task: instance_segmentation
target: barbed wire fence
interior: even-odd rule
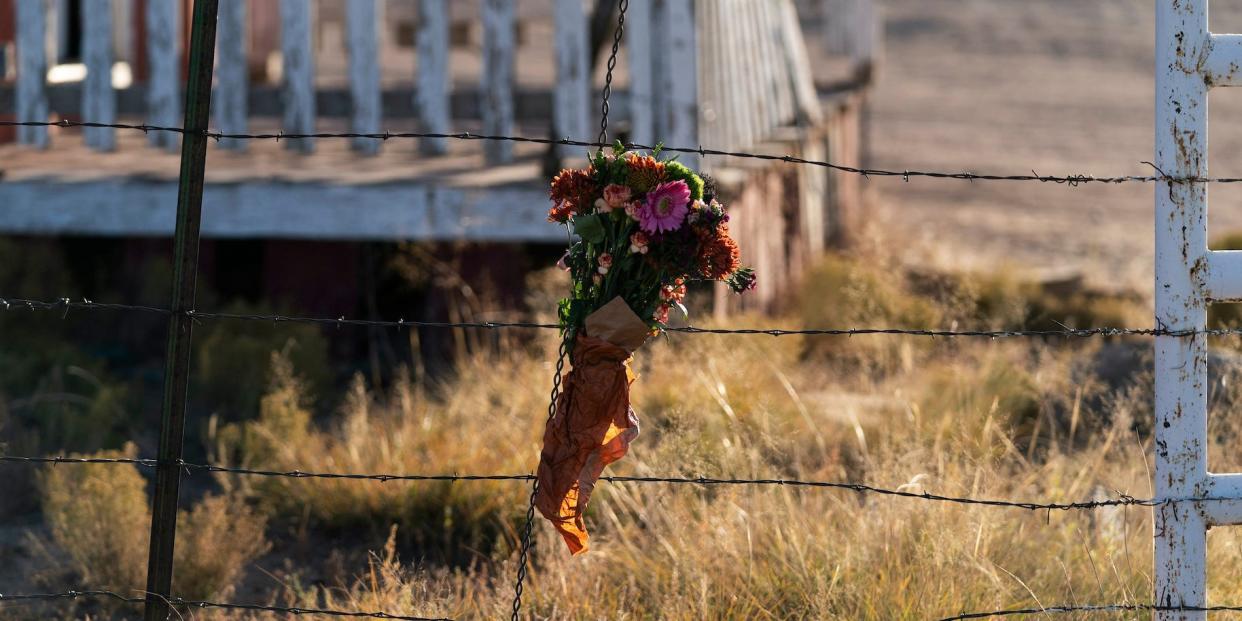
[[[511,619],[520,619],[535,514],[533,500],[537,485],[534,474],[435,474],[275,471],[186,462],[179,450],[184,429],[191,327],[201,321],[241,321],[412,329],[561,330],[561,325],[531,322],[437,322],[400,319],[380,320],[200,311],[193,306],[201,205],[207,140],[392,139],[440,138],[464,141],[502,141],[608,149],[609,98],[628,0],[618,0],[619,13],[602,93],[600,136],[596,141],[469,133],[403,132],[363,133],[226,133],[207,130],[217,0],[198,0],[194,5],[185,127],[76,121],[0,121],[0,126],[34,126],[95,128],[174,133],[184,136],[178,206],[174,300],[170,307],[98,302],[67,297],[49,300],[0,297],[0,311],[60,313],[63,318],[76,311],[156,314],[170,319],[169,360],[158,458],[107,458],[0,455],[0,464],[95,464],[130,465],[157,471],[148,589],[138,597],[96,588],[55,593],[0,594],[0,604],[94,599],[145,605],[146,621],[168,619],[177,610],[213,609],[331,617],[442,621],[449,619],[401,615],[380,611],[354,611],[180,599],[172,593],[172,544],[175,536],[178,489],[182,477],[202,472],[265,477],[336,479],[379,482],[410,481],[516,481],[532,483],[531,503],[522,529]],[[790,479],[639,476],[603,476],[605,482],[705,486],[771,486],[838,490],[865,495],[1030,511],[1088,511],[1118,506],[1156,507],[1242,498],[1195,497],[1175,498],[1138,498],[1118,493],[1113,498],[1076,502],[1056,502],[954,496],[879,487],[855,482]],[[814,166],[869,178],[881,178],[1050,183],[1076,187],[1088,184],[1156,183],[1179,184],[1242,183],[1242,177],[1170,176],[1148,161],[1155,174],[1099,176],[1087,174],[1044,175],[1039,173],[993,174],[964,171],[898,170],[855,167],[794,156],[719,150],[713,148],[625,143],[625,148],[782,162],[793,165]],[[703,328],[688,326],[667,328],[671,332],[685,334],[799,336],[847,336],[892,335],[937,338],[1041,338],[1242,336],[1242,328],[1179,330],[1163,328],[1099,327],[1046,330],[951,330],[856,327],[789,329],[763,328]],[[1048,614],[1144,612],[1242,612],[1242,605],[1170,606],[1155,604],[1081,604],[966,612],[939,621],[956,621]],[[549,417],[554,413],[572,332],[563,332],[550,396]]]

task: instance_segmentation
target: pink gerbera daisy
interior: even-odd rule
[[[683,180],[661,183],[647,193],[645,202],[638,211],[640,227],[648,233],[677,230],[682,225],[688,212],[688,205],[690,201],[690,189]]]

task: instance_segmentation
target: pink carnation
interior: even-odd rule
[[[631,194],[631,190],[629,187],[617,184],[610,184],[604,188],[603,194],[603,198],[609,208],[621,208],[630,200]]]
[[[648,193],[645,202],[638,212],[641,229],[650,233],[676,230],[681,227],[689,210],[688,205],[690,201],[690,189],[683,180],[660,183]]]

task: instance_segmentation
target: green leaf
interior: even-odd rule
[[[599,216],[595,214],[575,217],[573,221],[575,232],[584,240],[588,242],[597,244],[603,242],[605,238],[605,232],[603,224]]]

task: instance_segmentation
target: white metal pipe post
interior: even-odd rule
[[[1199,180],[1207,177],[1208,90],[1213,86],[1241,85],[1242,39],[1236,35],[1212,35],[1208,28],[1208,0],[1156,0],[1155,164],[1161,174],[1176,178],[1157,183],[1155,198],[1155,314],[1158,327],[1174,331],[1200,331],[1205,329],[1208,303],[1242,299],[1242,252],[1209,251],[1207,243],[1207,185]],[[1207,339],[1201,332],[1190,335],[1162,335],[1155,338],[1155,497],[1177,501],[1156,506],[1154,526],[1154,604],[1169,607],[1203,607],[1206,603],[1206,529],[1214,525],[1242,524],[1242,501],[1217,499],[1242,497],[1242,474],[1212,474],[1207,465]],[[1207,617],[1204,611],[1166,610],[1153,614],[1158,621],[1201,621]]]

